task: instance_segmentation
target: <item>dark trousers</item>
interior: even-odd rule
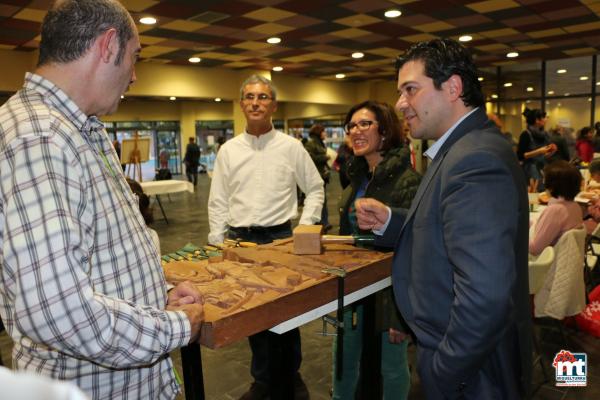
[[[194,187],[195,186],[197,185],[198,173],[198,164],[194,165],[190,164],[186,164],[186,174],[188,181],[193,183]]]
[[[269,386],[271,393],[280,393],[293,386],[294,378],[300,367],[302,358],[299,328],[296,328],[281,335],[268,331],[263,331],[249,337],[249,341],[252,352],[251,373],[255,381]],[[229,239],[238,239],[263,244],[269,243],[274,240],[293,236],[290,221],[275,227],[230,227],[228,234]],[[271,396],[271,398],[281,398],[278,396]],[[273,386],[280,386],[274,390]]]

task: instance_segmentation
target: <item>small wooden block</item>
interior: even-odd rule
[[[293,230],[294,248],[294,254],[301,255],[313,255],[322,253],[321,240],[322,225],[299,225]]]

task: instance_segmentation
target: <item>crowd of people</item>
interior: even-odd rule
[[[384,398],[407,399],[411,373],[418,373],[426,398],[521,399],[531,391],[531,325],[527,271],[528,255],[556,242],[561,232],[583,223],[572,200],[582,184],[566,136],[545,133],[546,113],[525,109],[526,129],[520,136],[516,154],[495,123],[488,119],[478,72],[468,49],[452,39],[436,39],[416,44],[396,59],[398,100],[395,106],[367,99],[349,109],[344,122],[345,140],[333,165],[338,170],[342,187],[339,234],[373,234],[377,250],[394,252],[392,287],[376,295]],[[136,183],[126,181],[118,157],[99,117],[116,111],[122,94],[136,81],[135,66],[141,47],[133,19],[117,0],[64,0],[54,4],[43,21],[38,67],[26,76],[23,88],[0,108],[0,316],[14,342],[13,367],[73,383],[91,398],[173,399],[180,390],[168,352],[198,340],[204,312],[202,296],[192,284],[182,283],[168,290],[161,266],[159,242],[145,224],[151,222],[147,199]],[[271,119],[277,108],[277,89],[270,79],[252,74],[240,86],[239,106],[246,120],[245,130],[218,148],[208,199],[209,243],[221,243],[227,238],[264,244],[292,235],[292,220],[298,216],[298,189],[306,194],[299,223],[329,225],[325,189],[330,177],[323,125],[314,125],[305,144],[274,128]],[[249,337],[253,383],[241,399],[304,399],[310,396],[299,370],[303,358],[298,328],[280,335],[265,330]],[[333,399],[352,399],[359,385],[365,309],[360,301],[346,307],[343,373],[333,368]],[[541,217],[534,237],[528,241],[528,190],[540,191],[545,187],[555,199]],[[592,129],[583,129],[574,147],[581,162],[591,162],[597,145]],[[425,154],[429,164],[423,176],[417,173],[409,137],[432,142]],[[196,186],[199,149],[192,137],[184,159],[189,180]],[[417,350],[417,366],[408,366],[407,347],[412,340]],[[598,180],[600,165],[591,163],[590,172]]]

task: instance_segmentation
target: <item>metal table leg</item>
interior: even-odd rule
[[[159,195],[155,195],[156,200],[159,205],[160,209],[162,213],[163,217],[167,224],[169,224],[166,214],[161,203]]]
[[[185,390],[185,396],[186,400],[204,400],[205,398],[204,388],[202,367],[200,345],[195,343],[181,348],[181,352],[184,384]]]

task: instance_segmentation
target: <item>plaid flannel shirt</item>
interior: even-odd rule
[[[8,332],[14,341],[13,360],[16,368],[34,371],[53,378],[72,381],[95,399],[161,399],[174,398],[179,389],[168,352],[185,344],[190,340],[190,324],[184,312],[166,312],[166,286],[158,252],[140,214],[137,199],[128,187],[111,143],[101,122],[95,116],[87,117],[68,96],[51,82],[38,75],[27,73],[23,88],[0,108],[0,314]]]

